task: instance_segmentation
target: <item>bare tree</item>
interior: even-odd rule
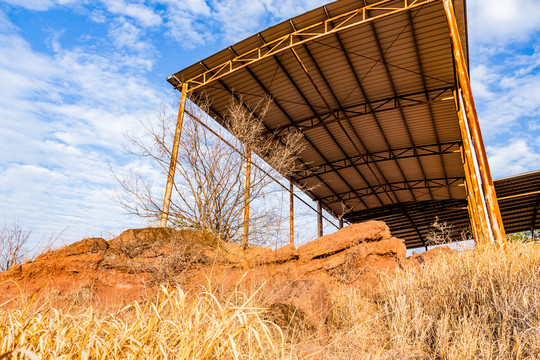
[[[187,115],[184,120],[178,155],[178,159],[169,214],[169,218],[173,226],[209,231],[218,238],[230,242],[240,242],[243,223],[243,212],[248,205],[251,209],[250,216],[250,242],[261,242],[276,222],[282,221],[281,216],[268,199],[276,188],[271,185],[271,176],[288,175],[299,168],[298,154],[303,150],[302,135],[294,132],[281,137],[267,130],[262,121],[272,103],[270,99],[263,98],[248,110],[243,100],[232,99],[223,125],[229,133],[220,127],[207,125],[205,121],[208,117],[204,111],[208,106],[208,101],[199,101],[197,106],[188,102]],[[152,159],[153,166],[160,171],[165,180],[171,158],[171,146],[177,119],[160,110],[155,124],[141,123],[148,136],[144,139],[127,134],[129,152],[138,156]],[[163,190],[161,186],[153,187],[142,174],[132,171],[124,177],[115,175],[125,191],[118,197],[129,212],[145,217],[156,218],[161,214]],[[253,153],[250,181],[247,188],[244,183],[246,155]],[[246,193],[249,201],[244,202]]]
[[[427,237],[427,244],[431,246],[441,245],[445,244],[449,244],[455,241],[456,230],[453,224],[446,221],[441,221],[437,215],[434,222],[431,225],[432,228]]]
[[[23,229],[25,228],[18,222],[14,222],[10,224],[4,223],[0,230],[0,271],[5,271],[15,264],[21,263],[28,254],[29,252],[26,247],[32,230]]]

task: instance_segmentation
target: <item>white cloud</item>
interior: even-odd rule
[[[184,12],[175,12],[168,15],[168,20],[167,25],[169,29],[166,34],[174,39],[184,48],[192,48],[196,45],[202,45],[213,40],[211,33],[203,24],[197,22],[196,18],[191,15]]]
[[[105,23],[107,19],[104,11],[96,9],[94,9],[90,14],[90,19],[95,22],[98,23]]]
[[[207,4],[206,0],[186,0],[182,2],[179,2],[175,0],[162,0],[158,2],[163,4],[170,10],[177,11],[182,10],[188,13],[193,14],[199,16],[211,16],[211,7]]]
[[[533,33],[540,30],[540,2],[537,0],[476,0],[467,2],[468,10],[468,22],[470,30],[469,34],[473,41],[478,43],[495,42],[502,44],[510,42],[521,41],[528,39]]]
[[[242,0],[213,0],[209,1],[197,0],[189,0],[181,3],[169,0],[165,0],[160,2],[168,7],[164,14],[167,20],[166,24],[169,28],[169,34],[184,46],[190,47],[204,44],[218,40],[229,43],[238,41],[277,22],[288,19],[327,2],[323,0],[312,0],[300,2],[291,0],[264,0],[260,1]]]
[[[507,73],[503,70],[499,71],[492,69],[491,80],[481,79],[476,78],[474,68],[472,74],[474,83],[473,84],[478,107],[480,120],[482,124],[484,132],[490,136],[511,132],[515,126],[525,129],[525,126],[520,119],[533,117],[540,118],[540,72],[535,72],[523,75]]]
[[[477,0],[468,2],[469,45],[471,66],[471,79],[482,130],[487,147],[492,172],[494,177],[506,176],[537,169],[540,162],[540,146],[538,142],[540,126],[540,70],[540,2],[536,0]]]
[[[122,0],[102,0],[110,13],[120,15],[126,16],[136,20],[142,25],[147,26],[159,26],[162,22],[161,16],[155,13],[153,9],[140,3],[126,2]]]
[[[495,55],[485,56],[479,54],[475,57],[471,57],[471,78],[478,111],[483,130],[488,137],[520,131],[525,132],[527,127],[534,129],[534,123],[540,122],[540,41],[529,45],[527,51],[516,51],[512,53],[495,53]],[[533,122],[531,126],[526,124]]]
[[[109,34],[113,39],[116,46],[120,48],[124,48],[135,51],[139,52],[143,52],[148,51],[149,53],[153,52],[153,46],[146,42],[141,39],[143,32],[139,28],[132,24],[126,21],[122,18],[120,18],[110,27]]]
[[[100,9],[93,9],[89,11],[89,16],[95,23],[106,23],[110,17],[131,18],[142,27],[156,29],[165,23],[167,30],[166,34],[179,42],[180,46],[190,48],[196,45],[205,45],[219,40],[229,43],[238,41],[277,22],[282,21],[324,4],[327,0],[309,0],[300,2],[295,0],[262,0],[258,1],[246,0],[156,0],[152,2],[154,8],[139,0],[101,0],[106,10]],[[40,0],[30,1],[10,0],[0,0],[5,1],[13,5],[25,7],[34,10],[47,10],[59,5],[81,3],[81,0]],[[131,24],[124,23],[120,28],[113,23],[111,33],[123,32],[116,37],[122,47],[128,44],[140,46],[140,42],[133,38],[137,36],[137,29]],[[90,3],[83,3],[88,9]],[[164,9],[157,12],[156,8]]]
[[[493,177],[496,178],[522,173],[528,171],[536,170],[540,161],[540,144],[530,144],[524,139],[515,139],[507,145],[493,146],[488,146],[487,149],[490,167]]]
[[[118,187],[108,172],[108,161],[118,168],[128,165],[122,154],[123,133],[128,129],[138,131],[138,119],[153,116],[156,105],[165,100],[158,89],[147,81],[144,74],[153,66],[144,56],[97,53],[81,48],[64,49],[58,39],[53,42],[53,54],[46,54],[33,50],[29,43],[16,32],[16,28],[10,25],[8,30],[0,35],[0,91],[3,95],[0,99],[0,193],[0,219],[20,219],[37,233],[43,234],[52,230],[60,231],[66,226],[71,226],[64,234],[70,242],[108,230],[115,231],[129,227],[144,226],[145,222],[126,216],[123,209],[109,197]]]

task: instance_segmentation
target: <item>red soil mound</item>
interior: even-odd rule
[[[82,296],[90,297],[104,305],[114,305],[135,300],[144,300],[161,282],[174,281],[187,288],[212,287],[214,291],[226,290],[239,286],[255,287],[264,284],[275,286],[293,280],[318,280],[330,288],[344,284],[362,288],[376,287],[378,273],[392,273],[407,264],[405,245],[402,240],[391,237],[389,229],[383,222],[370,221],[363,223],[351,225],[333,234],[321,237],[296,249],[292,244],[276,250],[250,246],[245,252],[238,244],[220,243],[207,234],[193,231],[158,228],[132,229],[109,241],[99,238],[85,239],[55,251],[42,254],[33,261],[22,265],[16,265],[0,275],[0,296],[7,299],[16,295],[28,296],[40,289],[41,296],[53,296],[59,300]]]

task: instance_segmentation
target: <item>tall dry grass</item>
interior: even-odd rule
[[[536,244],[518,244],[509,244],[506,254],[492,247],[443,255],[431,260],[419,271],[410,271],[386,282],[378,300],[389,333],[390,345],[398,358],[429,359],[540,359],[540,246]]]
[[[540,244],[509,244],[506,254],[493,247],[439,255],[418,268],[400,272],[394,277],[381,278],[380,290],[374,297],[351,290],[343,291],[335,295],[336,301],[337,327],[334,331],[334,341],[325,358],[371,359],[375,356],[385,359],[540,359]]]
[[[219,300],[210,293],[201,293],[190,297],[179,288],[161,287],[159,291],[144,304],[134,303],[114,313],[98,313],[91,307],[81,307],[64,310],[55,309],[49,303],[32,310],[31,302],[23,309],[0,312],[0,358],[53,359],[261,359],[287,359],[281,331],[277,326],[262,319],[263,308],[253,307],[253,297],[245,297],[238,306],[239,293],[235,294],[234,302]]]

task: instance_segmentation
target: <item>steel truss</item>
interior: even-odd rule
[[[342,159],[323,164],[319,164],[312,166],[307,169],[303,169],[295,173],[296,180],[303,180],[335,171],[357,166],[391,160],[396,160],[435,155],[452,154],[460,151],[461,142],[450,142],[444,143],[421,146],[413,146],[376,152],[364,154],[360,156]]]
[[[422,105],[427,105],[450,100],[454,100],[453,93],[455,87],[451,86],[403,95],[399,95],[348,106],[343,108],[340,108],[298,121],[291,125],[284,126],[273,129],[272,132],[276,134],[293,130],[304,132],[318,128],[324,125],[328,125],[334,123],[353,119],[359,117],[381,112],[397,110]],[[418,96],[425,97],[425,99],[419,99]],[[401,102],[406,102],[406,104],[401,104]],[[446,94],[449,96],[442,97]]]
[[[383,0],[376,3],[362,7],[328,19],[324,20],[282,36],[261,46],[239,55],[196,76],[188,80],[176,79],[179,84],[186,82],[188,85],[188,92],[195,90],[232,73],[246,67],[287,50],[306,43],[315,40],[382,18],[432,3],[441,0],[404,0],[402,7],[385,7],[384,5],[394,0]],[[371,15],[374,11],[379,15]]]
[[[358,211],[346,215],[348,220],[356,222],[368,220],[371,218],[388,217],[399,217],[401,212],[404,210],[409,213],[418,212],[426,213],[432,215],[437,215],[440,208],[449,209],[454,209],[462,212],[467,203],[465,200],[448,199],[450,200],[433,200],[418,202],[414,202],[395,204],[389,205],[375,209],[370,209]]]
[[[534,234],[537,218],[538,213],[540,206],[540,194],[536,197],[535,206],[533,212],[531,223],[531,237],[534,242]]]
[[[450,177],[447,178],[412,180],[390,183],[380,184],[364,188],[354,190],[354,193],[348,192],[319,198],[319,200],[323,201],[327,204],[337,203],[344,200],[349,200],[358,199],[359,196],[364,197],[392,191],[408,191],[424,189],[428,189],[445,188],[451,186],[458,186],[463,184],[463,177]]]

